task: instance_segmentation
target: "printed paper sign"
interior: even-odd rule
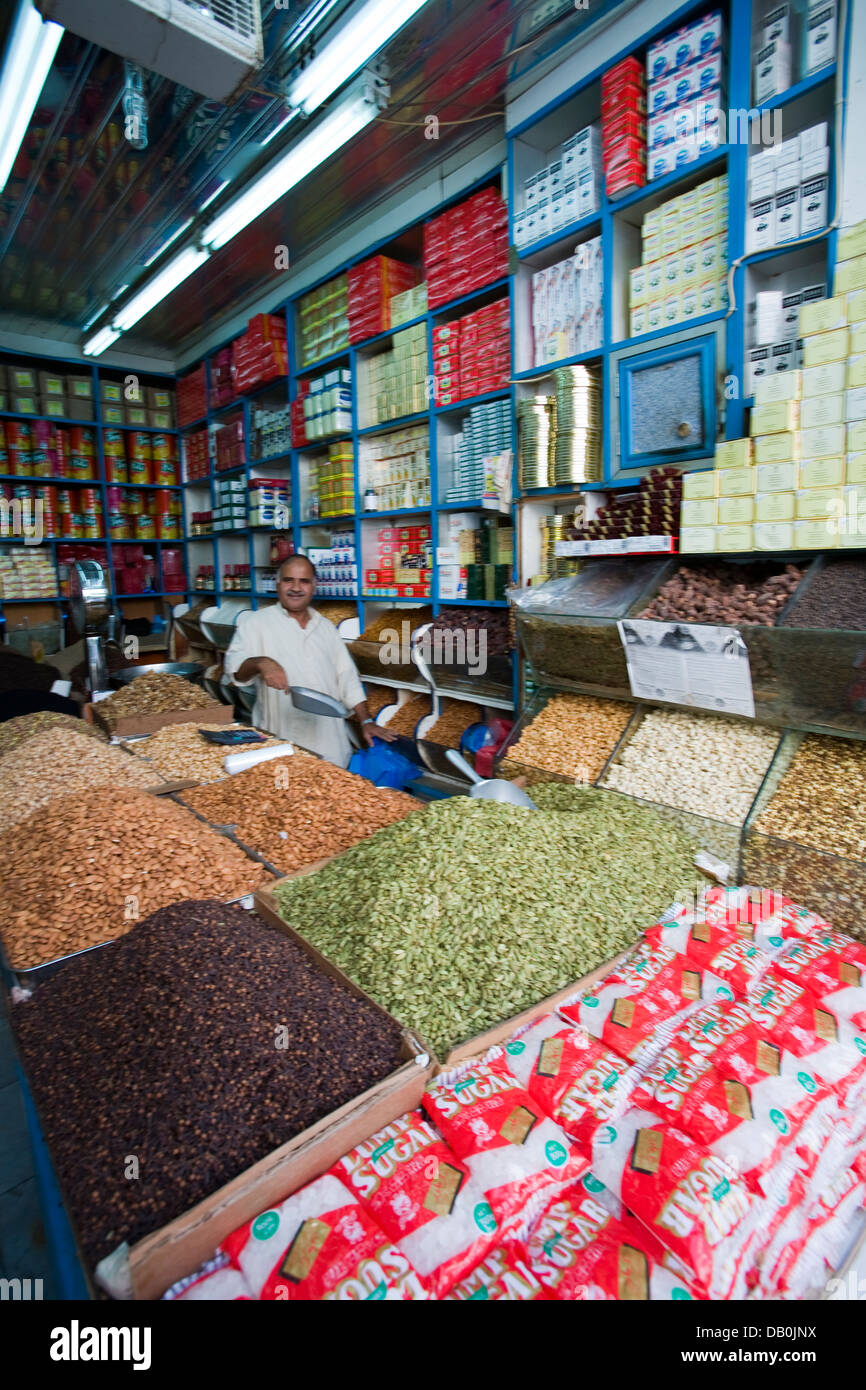
[[[738,630],[730,627],[630,619],[617,623],[625,651],[632,695],[640,699],[667,702],[703,709],[720,714],[734,714],[754,718],[755,712],[748,651]]]

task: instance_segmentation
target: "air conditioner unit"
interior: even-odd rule
[[[263,53],[259,0],[33,0],[45,19],[56,21],[71,32],[212,99],[225,101],[246,77],[261,65]]]

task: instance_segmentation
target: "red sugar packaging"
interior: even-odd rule
[[[545,1015],[515,1033],[504,1045],[505,1063],[508,1069],[523,1087],[527,1087],[530,1078],[536,1067],[540,1048],[547,1039],[562,1032],[566,1026],[559,1014],[554,1012]]]
[[[414,1111],[381,1130],[342,1158],[334,1170],[385,1233],[399,1245],[434,1296],[441,1299],[449,1288],[484,1258],[500,1238],[484,1190],[420,1111]]]
[[[546,1301],[547,1295],[541,1283],[514,1245],[507,1245],[493,1250],[463,1279],[445,1296],[446,1301]]]
[[[619,1220],[602,1198],[579,1184],[554,1202],[537,1221],[525,1243],[526,1258],[536,1276],[555,1299],[566,1301],[631,1301],[688,1300],[695,1297],[686,1281],[663,1265],[665,1250],[636,1222],[626,1216]]]
[[[254,1297],[241,1271],[234,1267],[225,1254],[220,1253],[194,1274],[173,1285],[162,1297],[167,1301],[252,1301]]]
[[[465,1161],[474,1179],[485,1189],[493,1214],[506,1236],[530,1199],[544,1189],[552,1196],[579,1178],[589,1167],[586,1157],[572,1144],[561,1128],[545,1116],[542,1108],[508,1071],[502,1049],[493,1049],[482,1061],[438,1078],[429,1087],[423,1098],[424,1107],[452,1150]]]
[[[427,1292],[405,1254],[394,1245],[337,1178],[328,1173],[294,1194],[278,1207],[265,1212],[239,1228],[223,1244],[223,1249],[243,1275],[256,1298],[263,1300],[394,1301],[428,1298]]]
[[[641,946],[593,988],[574,1000],[563,1005],[557,1010],[566,1022],[577,1026],[625,1057],[634,1058],[642,1043],[670,1016],[667,1001],[656,997],[651,988],[665,968],[675,962],[675,953],[664,948],[654,949],[649,946]]]
[[[593,1144],[591,1172],[669,1250],[693,1272],[699,1289],[714,1298],[729,1296],[756,1213],[755,1200],[730,1166],[678,1129],[661,1121],[653,1113],[634,1109],[598,1131]]]
[[[866,1030],[866,946],[841,933],[826,931],[807,938],[788,943],[775,960],[775,967],[778,972],[809,988],[816,996],[825,1001],[837,1016],[845,1018]]]
[[[566,1029],[542,1042],[528,1084],[529,1093],[571,1138],[583,1144],[590,1143],[599,1125],[626,1107],[634,1073],[625,1060],[582,1030]]]

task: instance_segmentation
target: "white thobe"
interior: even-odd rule
[[[305,628],[278,603],[268,608],[240,613],[234,637],[225,657],[225,670],[235,685],[244,688],[257,686],[253,720],[258,727],[316,753],[345,768],[353,752],[344,720],[305,713],[294,706],[290,694],[271,688],[258,676],[247,682],[237,681],[235,673],[247,659],[268,656],[280,664],[286,672],[289,686],[303,687],[330,695],[352,709],[367,698],[354,663],[334,625],[312,608]]]

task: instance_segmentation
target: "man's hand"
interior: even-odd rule
[[[289,684],[287,675],[283,667],[273,659],[263,656],[259,661],[259,669],[258,673],[268,687],[285,692],[289,692]]]
[[[397,736],[385,726],[379,726],[375,724],[365,723],[361,729],[362,735],[367,746],[372,747],[376,738],[386,742],[395,742]]]

